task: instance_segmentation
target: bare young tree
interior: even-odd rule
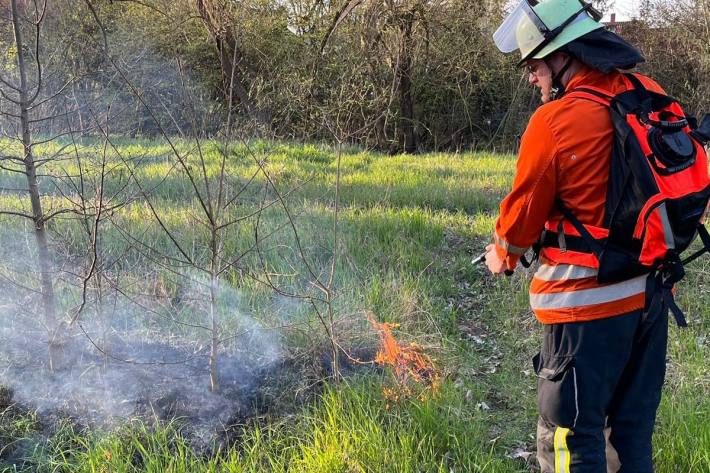
[[[14,56],[15,67],[0,69],[0,94],[9,107],[0,109],[0,119],[13,124],[9,139],[21,144],[20,155],[8,154],[0,157],[0,165],[4,171],[25,175],[27,184],[26,192],[30,202],[30,212],[21,208],[0,210],[0,214],[15,216],[32,221],[37,253],[36,262],[39,274],[39,294],[41,298],[44,316],[44,323],[48,336],[50,370],[54,368],[55,351],[60,344],[61,328],[57,318],[57,304],[53,280],[54,276],[53,259],[47,232],[47,223],[56,216],[70,211],[66,208],[47,211],[43,203],[39,182],[45,176],[41,173],[46,164],[61,156],[61,151],[47,157],[38,158],[34,152],[34,147],[45,139],[38,140],[34,132],[39,125],[57,117],[42,115],[42,105],[55,98],[65,87],[47,94],[43,64],[42,31],[47,11],[47,2],[21,2],[17,0],[10,0],[7,20],[11,23],[12,35],[11,50]]]

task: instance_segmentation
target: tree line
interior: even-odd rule
[[[189,128],[181,103],[185,94],[200,98],[205,127],[218,131],[227,113],[234,112],[243,130],[266,137],[300,140],[342,140],[393,153],[427,150],[492,149],[514,150],[529,115],[539,103],[522,72],[515,67],[516,57],[499,54],[490,37],[504,16],[506,2],[491,0],[472,2],[464,0],[345,0],[339,3],[320,0],[143,0],[92,1],[104,21],[105,32],[116,47],[112,52],[131,72],[131,78],[171,133]],[[649,59],[640,71],[650,73],[695,114],[706,110],[709,103],[710,41],[708,0],[645,0],[637,20],[620,25],[621,33],[637,45]],[[59,80],[74,77],[72,93],[80,111],[114,88],[113,102],[121,106],[122,130],[133,136],[156,136],[156,123],[111,74],[101,43],[99,27],[81,1],[63,0],[65,8],[54,9],[51,21],[57,45],[65,46],[61,55],[53,58],[65,68]],[[609,1],[600,1],[601,8],[610,8]]]

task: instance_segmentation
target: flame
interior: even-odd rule
[[[439,383],[439,376],[431,359],[418,344],[412,343],[405,345],[398,342],[392,334],[392,329],[398,328],[398,324],[384,322],[380,323],[375,320],[372,314],[368,314],[368,320],[378,333],[381,344],[380,349],[377,353],[374,362],[382,366],[390,367],[395,383],[394,387],[385,387],[383,391],[386,399],[396,401],[413,396],[415,392],[420,399],[427,397],[429,393],[437,391]]]

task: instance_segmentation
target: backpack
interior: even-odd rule
[[[624,74],[631,88],[613,97],[600,88],[582,87],[571,90],[565,96],[590,100],[609,108],[614,129],[614,136],[604,222],[609,237],[596,239],[561,202],[557,200],[557,207],[579,232],[586,247],[599,260],[598,283],[616,282],[649,273],[646,293],[647,310],[660,307],[663,302],[671,310],[680,326],[686,326],[685,318],[673,299],[672,287],[685,276],[684,265],[710,250],[710,236],[703,224],[710,199],[710,181],[707,151],[703,148],[710,140],[710,114],[706,115],[699,128],[694,118],[685,115],[678,101],[669,96],[648,90],[635,74]],[[704,247],[683,261],[680,256],[699,235]]]

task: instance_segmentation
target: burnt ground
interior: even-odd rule
[[[38,420],[38,437],[47,438],[63,423],[68,422],[79,429],[109,429],[137,418],[148,423],[178,419],[193,444],[201,449],[208,446],[237,419],[244,419],[264,409],[259,405],[261,390],[270,377],[270,372],[278,366],[274,359],[261,359],[253,353],[223,352],[219,359],[220,391],[211,393],[206,353],[192,346],[151,342],[114,342],[107,345],[106,351],[110,356],[102,353],[85,340],[70,342],[55,352],[55,370],[47,368],[47,343],[35,343],[32,339],[15,340],[0,336],[5,343],[0,348],[0,385],[4,386],[0,412],[14,409],[6,415],[35,412]],[[3,456],[15,456],[23,453],[0,448]]]
[[[208,453],[219,447],[237,443],[244,425],[257,421],[267,414],[279,415],[294,409],[319,391],[329,374],[330,358],[317,352],[303,353],[298,357],[285,354],[262,356],[250,347],[223,353],[219,357],[220,391],[215,393],[210,392],[207,352],[193,346],[143,341],[139,342],[111,341],[104,348],[109,355],[101,352],[84,338],[78,337],[55,352],[55,370],[49,370],[47,364],[47,345],[32,340],[31,336],[8,344],[9,334],[0,328],[0,341],[6,341],[0,348],[0,415],[17,418],[34,411],[38,421],[30,441],[19,442],[10,448],[0,448],[0,466],[21,463],[21,458],[38,443],[45,442],[62,425],[68,422],[77,430],[109,430],[136,419],[148,425],[176,420],[183,434],[197,451]],[[345,358],[342,369],[345,375],[372,367],[351,365]],[[372,359],[373,351],[357,353],[361,359]],[[0,428],[0,445],[4,437]]]

